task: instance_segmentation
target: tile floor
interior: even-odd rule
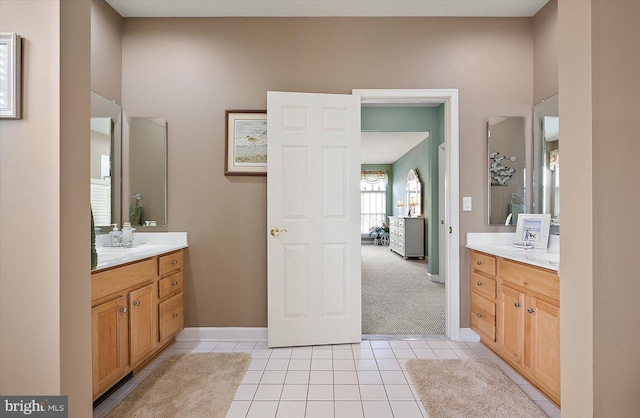
[[[365,340],[358,344],[268,349],[265,342],[177,342],[165,351],[145,369],[134,377],[94,410],[94,418],[102,418],[141,381],[167,357],[173,353],[182,352],[223,352],[238,351],[250,353],[253,359],[228,413],[227,418],[392,418],[428,418],[405,368],[406,361],[411,358],[484,358],[496,363],[551,418],[561,418],[560,410],[529,384],[493,353],[481,344],[456,342],[440,339],[408,341]]]

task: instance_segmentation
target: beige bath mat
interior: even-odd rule
[[[546,414],[508,377],[494,363],[484,360],[474,359],[452,360],[432,360],[412,359],[407,362],[407,369],[423,404],[431,418],[487,417],[496,418],[546,418]]]
[[[236,390],[249,366],[252,357],[246,353],[193,353],[189,354],[173,354],[147,377],[108,414],[107,418],[158,417],[174,418],[179,417],[225,417],[235,395]]]

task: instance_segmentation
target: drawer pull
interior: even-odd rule
[[[477,263],[477,265],[482,265],[482,261],[478,260]]]
[[[176,260],[172,260],[171,264],[174,265],[175,265],[179,262]]]
[[[171,316],[174,318],[178,318],[178,313],[175,313]]]
[[[178,284],[178,282],[177,281],[173,281],[172,284],[173,286],[177,286]]]
[[[515,302],[514,305],[517,309],[518,308],[522,305],[518,302]]]
[[[527,308],[527,312],[529,313],[533,313],[536,311],[532,308]]]
[[[141,302],[140,301],[136,301],[132,303],[134,304],[132,305],[136,306],[140,306]]]
[[[121,309],[120,307],[120,312],[125,313],[129,312],[128,311],[128,308],[126,307],[122,307]]]
[[[478,286],[482,286],[482,282],[480,281],[478,281],[477,284]]]
[[[479,313],[476,315],[478,318],[482,318],[482,314]]]

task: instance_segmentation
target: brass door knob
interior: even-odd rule
[[[280,233],[285,232],[287,232],[286,228],[281,230],[276,227],[275,227],[270,230],[270,234],[274,237],[278,237]]]

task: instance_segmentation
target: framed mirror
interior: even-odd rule
[[[558,95],[556,94],[542,101],[534,106],[534,169],[533,173],[534,179],[533,185],[534,193],[533,212],[551,215],[551,234],[559,234],[560,216],[560,207],[559,128],[558,105]]]
[[[421,192],[421,185],[419,177],[415,170],[411,169],[408,174],[407,179],[406,191],[407,213],[407,217],[417,217],[421,216],[421,205],[422,201]]]
[[[106,232],[110,229],[110,225],[116,223],[121,224],[121,184],[122,174],[121,165],[122,131],[122,110],[120,105],[94,92],[91,92],[90,151],[90,167],[91,205],[94,216],[95,226]]]
[[[489,117],[487,134],[488,152],[488,180],[489,186],[488,211],[489,217],[488,221],[490,225],[516,225],[518,216],[526,211],[526,168],[525,117]]]
[[[128,211],[125,212],[133,227],[138,228],[146,226],[157,227],[166,227],[167,179],[167,123],[164,118],[152,117],[130,117],[129,122],[129,194]]]

